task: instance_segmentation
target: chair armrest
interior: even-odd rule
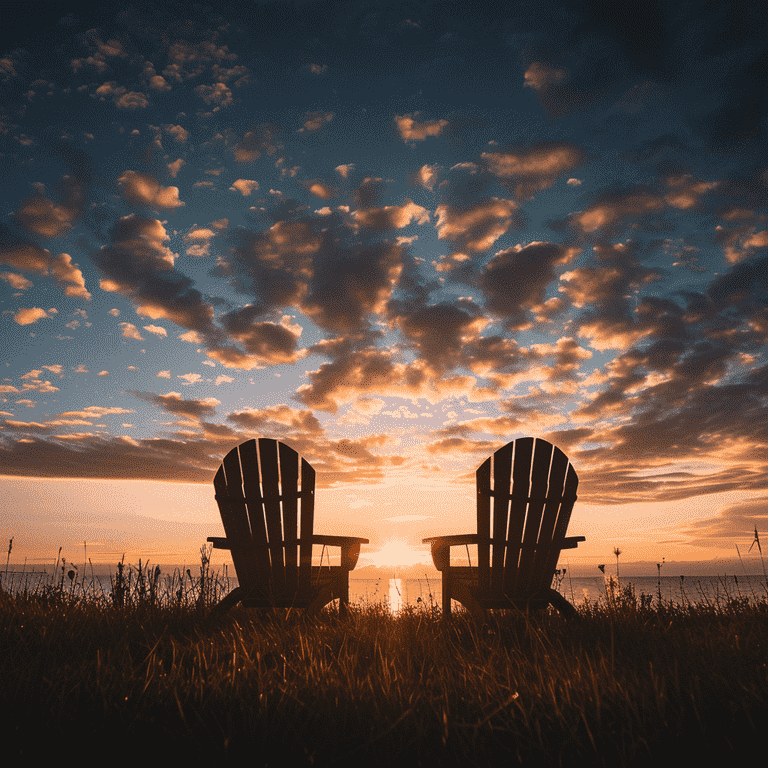
[[[422,540],[422,543],[433,543],[431,544],[439,543],[439,545],[448,547],[469,544],[476,544],[478,541],[478,533],[467,534],[440,536],[426,538]]]
[[[354,537],[331,535],[322,535],[312,534],[312,540],[313,544],[322,544],[330,546],[339,546],[344,547],[356,542],[360,544],[365,544],[369,543],[369,539]]]
[[[475,544],[478,542],[478,533],[466,534],[431,537],[423,539],[423,543],[431,543],[431,553],[434,564],[437,570],[442,571],[450,568],[450,547],[455,546]]]
[[[369,543],[369,539],[352,537],[329,535],[312,535],[312,544],[322,544],[330,546],[348,546],[356,542],[363,544]],[[230,549],[231,545],[226,537],[208,537],[207,541],[213,543],[214,548],[225,549]]]
[[[312,544],[319,544],[327,546],[337,546],[341,547],[341,568],[348,571],[353,570],[356,566],[359,557],[360,549],[360,545],[369,543],[369,539],[355,537],[328,535],[322,535],[312,534]]]
[[[563,539],[561,549],[573,549],[577,548],[579,542],[585,541],[587,537],[581,536],[576,536],[572,537],[568,537]]]

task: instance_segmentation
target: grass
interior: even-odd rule
[[[500,614],[481,626],[459,610],[447,627],[433,604],[391,616],[382,605],[351,606],[345,618],[330,606],[313,621],[296,612],[274,614],[236,609],[219,618],[207,609],[225,592],[225,584],[211,573],[204,557],[199,573],[161,575],[156,569],[122,567],[106,593],[67,571],[29,589],[0,590],[0,733],[6,758],[82,757],[239,762],[245,755],[250,765],[532,765],[663,765],[751,757],[762,744],[762,724],[768,711],[768,599],[727,597],[705,604],[673,604],[623,587],[579,607],[577,619],[567,622],[556,614]]]

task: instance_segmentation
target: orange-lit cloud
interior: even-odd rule
[[[448,121],[444,119],[418,122],[413,118],[420,113],[415,111],[415,113],[402,116],[396,115],[394,119],[401,137],[405,142],[412,141],[422,141],[431,136],[439,136],[442,131],[448,126]]]
[[[179,187],[162,187],[151,175],[127,170],[117,180],[119,185],[126,200],[135,204],[148,206],[157,209],[172,209],[185,205],[179,198]]]

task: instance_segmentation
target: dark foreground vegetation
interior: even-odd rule
[[[24,590],[0,588],[0,736],[9,765],[35,759],[129,761],[153,765],[172,758],[214,765],[245,760],[251,765],[396,765],[687,765],[763,754],[768,698],[768,599],[727,598],[708,605],[676,605],[626,590],[579,608],[577,619],[566,621],[556,614],[494,616],[482,627],[458,611],[447,628],[434,605],[392,616],[381,606],[353,607],[344,618],[331,607],[311,621],[294,612],[275,615],[234,610],[224,617],[211,616],[209,607],[223,587],[203,568],[199,577],[190,573],[163,578],[157,571],[124,569],[106,594],[75,576]]]

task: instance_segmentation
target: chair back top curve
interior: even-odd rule
[[[560,449],[540,438],[524,437],[511,442],[499,449],[477,469],[478,576],[480,590],[494,599],[508,596],[523,597],[550,586],[570,518],[577,495],[578,477],[568,458]]]
[[[268,583],[275,593],[309,590],[311,581],[312,540],[314,517],[315,471],[307,461],[288,445],[269,438],[250,439],[234,448],[225,457],[214,479],[216,498],[234,564],[240,584]]]

